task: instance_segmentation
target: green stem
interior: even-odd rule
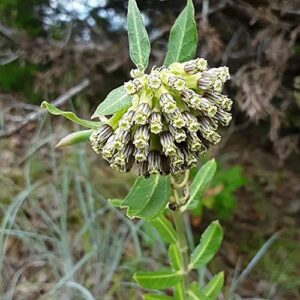
[[[184,280],[183,280],[178,288],[180,293],[183,297],[183,300],[187,299],[186,298],[187,290],[187,279],[189,269],[188,268],[188,247],[186,238],[185,233],[184,223],[183,220],[183,216],[179,209],[173,213],[173,214],[175,226],[178,238],[178,246],[181,257],[181,271],[183,272],[184,276]]]

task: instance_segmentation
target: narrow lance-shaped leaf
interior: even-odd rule
[[[190,286],[190,289],[188,291],[189,300],[213,300],[208,297],[201,291],[198,283],[197,282],[193,282]]]
[[[143,23],[142,17],[135,0],[129,0],[128,5],[127,24],[128,28],[129,46],[129,51],[132,62],[136,65],[139,69],[144,70],[147,68],[149,60],[150,52],[151,51],[149,38],[147,32]]]
[[[97,122],[86,120],[81,119],[78,117],[72,112],[67,111],[67,112],[61,110],[49,103],[45,101],[43,103],[42,101],[41,107],[47,109],[50,113],[54,115],[58,115],[63,116],[73,122],[85,127],[93,129],[98,129],[101,124],[101,122]]]
[[[190,197],[188,202],[185,207],[189,209],[193,209],[193,208],[197,207],[198,201],[200,201],[200,197],[204,190],[212,179],[216,171],[216,163],[214,159],[212,159],[203,165],[198,172],[193,181],[190,187]]]
[[[203,289],[204,294],[210,299],[213,300],[215,300],[219,294],[220,294],[223,287],[224,281],[224,272],[220,272],[212,278],[209,282]]]
[[[93,131],[94,130],[85,130],[81,131],[78,131],[70,134],[63,138],[56,146],[56,148],[68,146],[76,144],[87,141],[90,137]]]
[[[139,177],[136,181],[133,187],[129,193],[126,197],[122,206],[123,208],[127,208],[127,216],[131,218],[137,217],[143,219],[152,219],[158,216],[166,206],[170,196],[170,182],[168,176],[163,176],[155,175],[148,178]]]
[[[175,62],[183,62],[194,58],[197,46],[197,42],[198,38],[197,33],[197,29],[195,21],[195,12],[192,0],[188,0],[185,8],[178,17],[174,25],[171,30],[169,40],[167,53],[166,57],[164,61],[164,65],[167,66]]]
[[[92,119],[98,117],[106,115],[111,115],[118,111],[126,108],[130,106],[131,105],[132,97],[128,96],[125,92],[124,90],[124,86],[123,85],[119,87],[110,92],[105,99],[100,104],[97,108],[95,112],[92,116]]]
[[[215,255],[220,247],[223,237],[223,231],[218,221],[213,221],[203,233],[199,244],[192,253],[189,268],[197,268],[202,267],[208,263]]]
[[[143,287],[151,289],[163,289],[171,287],[182,280],[183,279],[183,275],[177,272],[176,272],[169,270],[165,270],[167,271],[147,272],[138,272],[134,274],[134,279],[137,283]]]
[[[159,216],[150,220],[149,221],[150,224],[155,227],[155,228],[158,232],[160,236],[165,243],[174,243],[177,241],[177,237],[176,232],[173,226],[167,218],[162,214],[159,215]]]

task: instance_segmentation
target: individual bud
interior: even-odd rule
[[[190,167],[196,164],[198,160],[198,158],[195,152],[190,151],[186,145],[181,144],[180,146],[180,150],[181,150],[184,156],[184,160],[187,167]]]
[[[198,71],[197,60],[193,60],[189,61],[185,63],[184,64],[184,71],[189,74],[192,75],[197,73]]]
[[[113,159],[113,163],[117,165],[121,168],[123,167],[128,163],[134,152],[134,146],[130,143],[128,143],[122,150],[117,153]]]
[[[111,127],[107,124],[105,124],[100,127],[100,128],[93,132],[90,138],[91,143],[93,148],[95,152],[99,154],[101,149],[106,142],[113,133],[113,131]]]
[[[135,113],[135,111],[131,109],[129,109],[122,117],[119,121],[118,124],[121,129],[125,130],[129,130],[131,127],[133,123],[133,117]]]
[[[163,149],[163,153],[167,156],[171,156],[175,155],[176,151],[176,147],[174,143],[172,135],[168,132],[163,132],[160,136],[160,142],[161,144]]]
[[[204,94],[204,98],[205,97],[213,103],[214,103],[222,109],[227,110],[225,111],[230,111],[232,107],[232,103],[233,103],[231,99],[230,99],[226,96],[222,95],[219,93],[213,92],[209,90]]]
[[[177,109],[176,102],[172,95],[168,93],[164,93],[160,96],[159,101],[161,108],[162,106],[162,111],[166,113],[172,113]]]
[[[185,90],[187,86],[186,82],[183,78],[175,76],[169,76],[168,81],[168,85],[174,89],[179,92]]]
[[[196,93],[192,90],[188,89],[183,89],[185,90],[181,91],[181,98],[184,102],[189,103],[189,102],[195,94]]]
[[[232,115],[229,113],[219,108],[218,108],[217,112],[214,116],[213,119],[219,122],[223,126],[228,126],[230,123],[232,119]]]
[[[136,131],[134,135],[134,138],[133,143],[136,147],[137,148],[146,148],[146,145],[147,147],[149,141],[150,135],[149,129],[147,125],[143,125],[145,126],[139,126]]]
[[[159,152],[154,150],[155,151],[151,151],[148,156],[148,173],[151,175],[157,174],[161,174],[162,172],[162,158]]]
[[[193,151],[197,152],[202,150],[203,149],[203,145],[201,141],[195,132],[190,132],[187,136],[187,142],[188,148],[192,151]]]
[[[150,107],[148,103],[142,103],[140,104],[139,104],[134,115],[133,119],[135,124],[141,125],[145,125],[148,121],[151,111]]]
[[[179,109],[175,109],[177,110],[173,113],[171,114],[165,114],[165,116],[167,120],[169,123],[170,124],[177,128],[183,128],[186,124],[184,118],[182,116],[181,111],[180,113]]]
[[[115,135],[112,135],[107,141],[105,145],[103,146],[101,154],[104,159],[109,161],[113,156],[116,151],[115,142]]]
[[[170,159],[170,164],[172,172],[173,173],[177,173],[182,171],[183,170],[184,162],[184,155],[180,148],[176,148],[176,152],[174,156]]]
[[[220,67],[221,71],[220,72],[219,77],[222,82],[223,83],[224,83],[231,78],[230,77],[230,76],[228,67]]]
[[[187,138],[185,131],[181,128],[177,128],[172,125],[169,125],[169,130],[173,137],[177,143],[180,143],[186,140],[186,136]]]
[[[148,145],[144,148],[136,148],[135,151],[134,156],[137,162],[141,162],[147,160],[148,155],[149,151],[149,147]]]
[[[193,116],[190,112],[186,111],[182,113],[182,115],[185,121],[187,129],[192,132],[197,132],[199,130],[200,126],[196,117]]]
[[[137,170],[138,176],[142,176],[147,177],[149,176],[148,167],[148,161],[145,161],[137,163],[137,167],[138,171]]]
[[[151,89],[155,89],[155,90],[160,88],[162,84],[160,77],[156,75],[152,74],[151,73],[148,77],[148,85]]]
[[[141,70],[137,69],[133,69],[130,71],[130,75],[132,78],[136,78],[141,76],[142,74],[143,76],[143,72]]]
[[[209,141],[212,145],[214,145],[218,144],[221,140],[221,136],[217,133],[215,131],[211,131],[209,132],[203,133],[204,138]]]
[[[218,93],[222,92],[223,88],[223,81],[222,83],[221,79],[217,79],[213,82],[212,89],[216,92],[220,92]]]
[[[138,78],[135,78],[133,81],[134,85],[135,83],[136,90],[137,92],[141,90],[143,87],[142,83],[141,82]]]
[[[125,82],[124,85],[124,90],[127,95],[133,95],[137,93],[137,89],[135,83],[132,81],[127,81],[129,82]]]
[[[125,172],[129,172],[131,169],[134,163],[134,158],[135,157],[131,156],[128,161],[129,162],[126,162],[124,169]]]
[[[198,117],[198,121],[199,123],[203,123],[207,125],[205,126],[209,126],[212,130],[217,130],[218,126],[218,125],[217,121],[206,116],[202,115]]]
[[[197,105],[197,109],[201,111],[205,115],[209,117],[213,117],[216,114],[217,110],[217,106],[214,105],[209,102],[206,98],[202,97],[199,99],[201,100],[198,106]]]
[[[198,58],[200,59],[197,59],[197,65],[198,71],[202,72],[207,70],[207,68],[208,64],[206,60],[202,58]]]
[[[159,112],[152,112],[149,118],[150,130],[152,133],[157,134],[161,132],[163,127],[161,115]]]
[[[167,157],[163,155],[161,156],[162,158],[162,175],[168,175],[170,172],[170,159]]]

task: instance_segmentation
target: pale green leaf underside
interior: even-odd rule
[[[98,117],[107,115],[111,115],[118,111],[126,108],[130,106],[131,105],[132,97],[128,96],[125,92],[124,90],[124,86],[123,85],[119,87],[110,92],[105,99],[105,100],[100,103],[95,112],[92,116],[92,119]]]
[[[197,29],[195,21],[195,12],[192,0],[188,0],[188,2],[184,10],[181,12],[171,30],[169,40],[167,53],[164,61],[164,65],[167,66],[175,62],[183,62],[194,58],[196,52],[198,36],[197,35]]]
[[[59,115],[64,117],[75,123],[76,123],[84,127],[90,128],[93,129],[98,129],[101,124],[100,122],[96,122],[87,120],[84,120],[78,117],[72,112],[67,111],[63,111],[59,109],[51,104],[45,101],[43,103],[42,101],[41,107],[47,109],[49,112],[50,113],[54,115]]]
[[[223,231],[218,221],[213,221],[209,226],[204,232],[201,237],[200,244],[196,247],[191,256],[190,265],[191,268],[197,268],[202,267],[208,263],[216,254],[221,244],[223,237]]]
[[[176,232],[174,228],[168,219],[162,214],[157,217],[148,221],[153,226],[155,227],[163,241],[166,243],[176,243],[177,237]]]
[[[165,270],[167,271],[147,272],[139,272],[135,273],[134,278],[135,281],[140,285],[146,288],[153,289],[163,289],[168,288],[173,286],[179,282],[183,279],[183,275],[180,274],[176,272],[169,270]]]
[[[63,147],[72,145],[87,141],[90,137],[93,131],[94,130],[83,130],[81,131],[74,132],[61,139],[60,142],[56,145],[57,149],[59,147]]]
[[[119,208],[121,207],[124,200],[122,199],[108,199],[108,202],[114,207]]]
[[[143,219],[152,219],[160,215],[162,211],[166,206],[170,196],[170,186],[169,177],[165,176],[153,175],[148,178],[140,177],[137,179],[134,185],[122,204],[122,208],[127,208],[127,216],[131,218],[137,217]]]
[[[212,300],[215,300],[220,293],[223,287],[224,281],[224,273],[222,272],[220,272],[212,278],[209,282],[203,289],[203,291],[207,297],[208,297]]]
[[[216,171],[216,163],[214,159],[212,159],[203,165],[198,172],[193,181],[190,187],[190,197],[188,202],[186,206],[187,206],[188,209],[193,209],[198,206],[198,201],[200,201],[200,197],[204,190],[212,179]]]
[[[130,57],[133,63],[140,69],[145,70],[148,65],[151,48],[149,38],[142,19],[140,12],[138,8],[135,0],[129,0],[128,6],[127,23],[128,29],[129,47],[129,51]]]

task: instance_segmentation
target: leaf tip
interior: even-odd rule
[[[46,109],[47,109],[47,107],[49,103],[47,101],[43,101],[40,106],[41,108]]]

